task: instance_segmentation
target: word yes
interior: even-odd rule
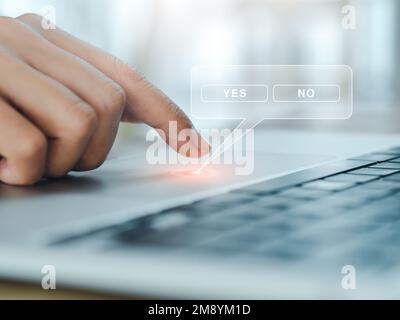
[[[224,89],[224,94],[226,98],[246,98],[247,96],[247,90],[245,89]]]

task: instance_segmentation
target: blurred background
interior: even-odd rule
[[[321,130],[382,131],[389,132],[400,131],[400,0],[358,0],[350,1],[326,0],[108,0],[0,0],[0,15],[16,16],[28,12],[46,14],[46,6],[54,6],[56,23],[67,31],[126,60],[165,92],[183,108],[189,112],[190,94],[190,72],[193,65],[202,64],[349,64],[354,70],[354,114],[352,119],[344,121],[275,121],[265,120],[262,127],[272,130],[284,128],[290,129]],[[355,10],[355,29],[344,29],[342,22],[344,16],[342,8],[351,4]],[[132,134],[137,135],[141,130],[124,127],[119,139],[129,139]],[[222,124],[213,121],[201,122],[194,120],[199,127],[217,126]]]

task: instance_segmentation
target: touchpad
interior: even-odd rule
[[[195,171],[200,166],[184,165],[149,165],[144,156],[135,156],[117,160],[109,161],[96,171],[85,173],[75,173],[63,179],[43,182],[31,187],[15,187],[0,185],[1,200],[0,205],[0,240],[13,238],[17,239],[35,230],[55,226],[61,226],[67,223],[100,219],[108,219],[123,214],[139,215],[150,208],[158,209],[167,206],[189,201],[201,197],[205,197],[217,192],[221,192],[233,186],[259,181],[264,178],[271,178],[297,171],[329,160],[328,156],[255,152],[254,164],[245,163],[228,165],[224,164],[211,164],[203,168],[200,174]]]

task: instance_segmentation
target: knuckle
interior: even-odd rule
[[[18,143],[18,147],[15,152],[15,156],[21,164],[20,170],[15,173],[13,184],[24,186],[34,184],[40,180],[43,176],[45,165],[47,150],[47,141],[44,135],[39,132],[35,132],[33,131],[22,138]]]
[[[113,81],[109,81],[105,86],[104,90],[106,98],[103,103],[103,105],[101,108],[104,113],[112,115],[118,114],[122,114],[125,106],[126,100],[126,96],[125,92],[121,86]]]
[[[147,82],[144,76],[138,72],[134,70],[134,68],[130,66],[129,65],[128,63],[124,62],[116,57],[110,56],[111,62],[115,74],[117,78],[122,79],[130,79],[128,80],[134,83],[147,83]]]
[[[86,103],[80,100],[75,102],[71,108],[74,109],[73,115],[69,125],[70,134],[78,138],[85,138],[93,133],[97,126],[97,115],[95,111]]]
[[[103,157],[98,157],[88,154],[86,154],[79,162],[76,167],[75,169],[79,171],[88,171],[93,170],[98,168],[105,162],[106,158],[105,156]]]
[[[128,66],[125,62],[118,58],[110,54],[106,56],[106,58],[108,63],[113,66],[113,70],[116,72],[122,72],[130,68]]]
[[[45,137],[40,133],[30,133],[28,136],[18,143],[17,155],[20,159],[25,160],[36,160],[42,157],[46,154],[47,150],[47,141]]]

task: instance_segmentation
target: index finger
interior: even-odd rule
[[[176,104],[158,89],[148,82],[145,78],[130,67],[115,57],[71,35],[59,28],[47,30],[41,27],[43,17],[33,14],[26,14],[17,18],[31,27],[55,45],[81,58],[97,68],[110,78],[119,83],[126,93],[127,103],[123,118],[123,120],[130,122],[142,122],[151,126],[164,132],[167,141],[175,150],[179,151],[181,146],[188,142],[177,139],[177,134],[182,130],[187,129],[191,129],[190,150],[196,151],[184,155],[191,156],[201,156],[208,153],[210,148],[207,142],[198,134],[189,118],[185,114]],[[176,127],[179,132],[170,132],[168,124],[172,121],[176,122]]]

